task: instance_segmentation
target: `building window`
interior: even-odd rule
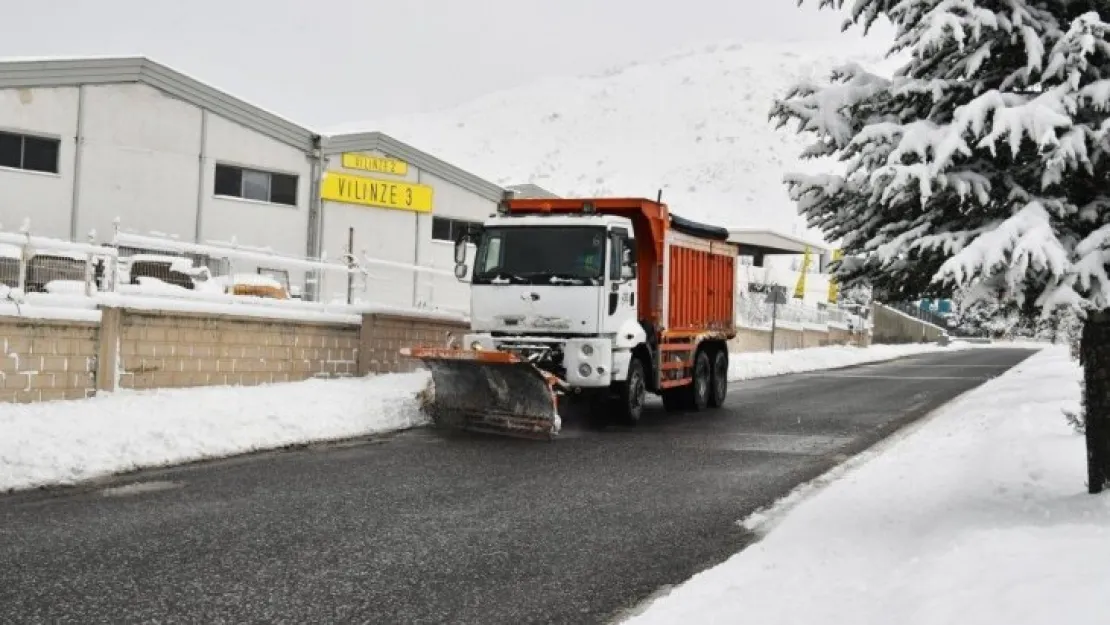
[[[480,225],[480,222],[471,221],[459,219],[433,216],[432,229],[432,239],[436,240],[453,242],[457,240],[458,236],[462,234],[469,225]]]
[[[221,164],[217,164],[215,170],[214,194],[221,196],[234,197],[286,205],[296,206],[298,177],[293,175],[269,172]]]
[[[60,140],[12,133],[0,131],[0,167],[4,167],[50,173],[59,173],[59,158]]]

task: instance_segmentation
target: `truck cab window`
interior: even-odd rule
[[[606,233],[604,229],[595,227],[534,226],[518,227],[491,227],[486,229],[479,243],[473,280],[475,284],[509,281],[517,283],[548,284],[567,286],[593,284],[604,277]]]

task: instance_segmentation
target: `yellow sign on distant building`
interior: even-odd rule
[[[418,212],[431,212],[433,207],[433,188],[429,186],[386,180],[381,180],[332,172],[327,172],[321,184],[321,198],[325,200],[365,206],[380,207]]]
[[[403,161],[391,158],[354,153],[343,153],[341,161],[344,168],[401,176],[405,176],[408,171],[408,164]]]
[[[808,245],[804,250],[803,262],[800,270],[798,279],[795,287],[794,298],[800,299],[804,299],[806,291],[806,280],[808,271],[811,264],[811,251]]]
[[[828,289],[828,302],[835,305],[838,301],[839,291],[839,286],[836,278],[830,275]],[[833,251],[831,261],[840,261],[843,257],[843,251],[838,248]]]

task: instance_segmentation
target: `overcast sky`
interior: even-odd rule
[[[626,62],[656,58],[675,48],[722,40],[752,41],[837,38],[841,17],[829,11],[815,11],[816,0],[799,9],[792,0],[57,0],[0,0],[0,57],[142,54],[308,126],[323,127],[413,111],[445,108],[482,94],[527,82],[542,75],[588,73]]]

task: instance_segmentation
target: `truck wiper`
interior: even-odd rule
[[[570,274],[550,273],[552,274],[543,274],[543,277],[547,278],[551,284],[561,284],[584,285],[589,284],[596,285],[598,281],[594,278]]]
[[[521,283],[528,283],[527,279],[515,274],[504,272],[497,272],[488,277],[489,282],[492,284],[508,284],[514,281]]]

